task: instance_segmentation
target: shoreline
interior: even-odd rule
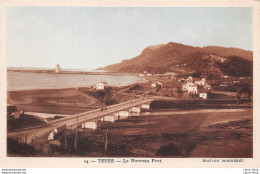
[[[15,90],[8,90],[7,88],[7,95],[8,93],[23,92],[37,92],[49,90],[49,91],[54,90],[72,90],[83,89],[87,89],[91,88],[91,86],[94,86],[92,85],[90,86],[84,86],[80,87],[81,86],[75,87],[69,87],[53,88],[47,88],[31,89]],[[119,89],[124,88],[125,88],[135,85],[148,83],[146,82],[142,83],[134,83],[129,85],[115,86],[108,86],[110,87]]]
[[[88,71],[90,72],[84,71],[62,71],[58,73],[55,72],[55,70],[13,70],[7,69],[7,71],[14,72],[31,73],[39,73],[56,74],[70,74],[87,75],[113,75],[117,76],[122,75],[129,75],[138,76],[137,74],[127,73],[116,72],[108,71],[100,72]]]

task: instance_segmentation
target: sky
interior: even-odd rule
[[[239,48],[247,50],[252,50],[252,8],[224,7],[206,7],[202,8],[192,7],[189,8],[185,7],[7,7],[7,32],[6,36],[7,48],[7,67],[24,67],[55,68],[56,64],[60,64],[61,68],[74,69],[93,69],[120,62],[125,59],[129,59],[138,56],[147,47],[151,45],[166,44],[169,42],[175,42],[187,45],[203,47],[209,45]]]

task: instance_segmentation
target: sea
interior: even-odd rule
[[[102,82],[107,82],[109,86],[125,86],[137,83],[145,83],[146,79],[135,75],[129,74],[125,74],[117,73],[109,74],[104,73],[100,74],[80,74],[75,73],[67,74],[45,73],[23,72],[7,71],[7,90],[10,91],[31,90],[42,89],[53,89],[70,88],[85,87],[89,87],[97,83]]]

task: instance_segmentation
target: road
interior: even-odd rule
[[[78,120],[78,125],[82,123],[93,119],[97,119],[103,116],[115,113],[129,108],[135,106],[151,102],[154,99],[137,99],[135,100],[134,100],[118,104],[109,106],[105,110],[97,109],[90,111],[72,115],[64,118],[49,122],[46,125],[29,128],[14,132],[9,132],[8,131],[7,136],[15,139],[20,139],[20,140],[25,142],[26,136],[27,138],[27,143],[29,143],[35,138],[47,138],[48,134],[55,129],[65,124],[70,126],[72,127],[76,127],[77,123],[77,118]]]

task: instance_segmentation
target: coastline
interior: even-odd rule
[[[110,71],[99,72],[91,71],[76,71],[78,70],[72,71],[67,71],[67,70],[59,72],[60,73],[57,73],[53,70],[22,70],[16,69],[18,70],[12,69],[7,69],[7,71],[14,72],[31,73],[40,73],[57,74],[77,74],[81,75],[79,74],[86,75],[113,75],[117,76],[124,75],[129,75],[138,76],[137,74],[125,73],[116,72]]]

